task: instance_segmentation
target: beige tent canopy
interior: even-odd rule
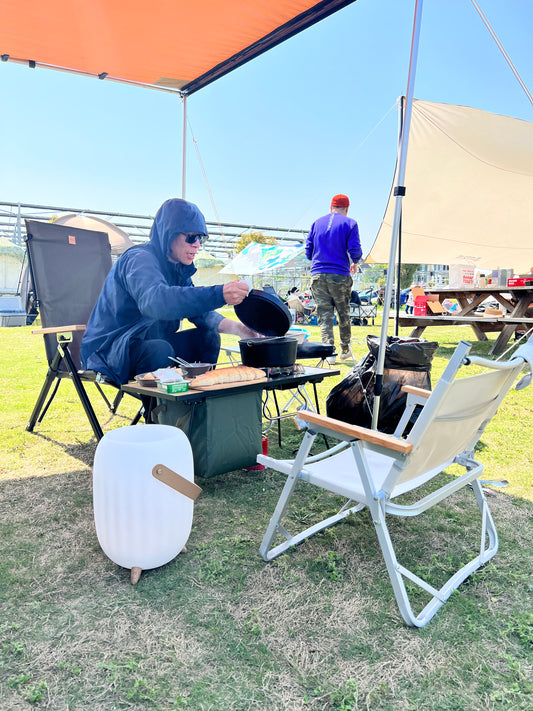
[[[527,273],[533,265],[533,211],[531,207],[533,192],[533,123],[466,107],[414,100],[405,175],[406,194],[402,201],[401,259],[402,263],[473,264],[485,268],[513,268],[516,273]],[[388,262],[395,199],[392,192],[383,221],[369,256],[376,263]]]
[[[0,293],[16,293],[20,278],[22,265],[24,261],[24,249],[4,237],[0,237]]]

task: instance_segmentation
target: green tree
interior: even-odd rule
[[[373,284],[379,283],[381,279],[385,280],[386,274],[387,264],[376,264],[365,270],[363,278],[366,283]],[[415,273],[420,265],[418,264],[402,264],[400,268],[400,289],[408,288],[411,284]],[[394,276],[396,281],[396,270]]]
[[[273,245],[277,244],[277,240],[273,237],[264,235],[260,232],[243,233],[233,244],[234,250],[236,254],[241,252],[247,245],[253,242],[263,244]]]
[[[419,264],[402,264],[400,268],[400,289],[404,289],[410,287],[413,282],[413,278],[415,273],[420,266]]]

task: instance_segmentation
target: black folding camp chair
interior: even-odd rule
[[[99,373],[81,368],[80,348],[85,326],[100,293],[106,277],[112,265],[111,250],[107,233],[30,220],[26,220],[26,243],[29,266],[42,328],[32,331],[44,336],[48,365],[48,371],[27,426],[27,431],[33,431],[36,424],[42,421],[63,379],[71,379],[97,440],[103,438],[103,432],[83,383],[93,382],[111,413],[115,413],[122,396],[120,386]],[[111,403],[100,384],[107,384],[117,389],[117,395]],[[143,413],[141,408],[131,424],[137,423]]]

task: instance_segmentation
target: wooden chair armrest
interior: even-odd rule
[[[36,335],[46,334],[61,333],[75,331],[86,331],[86,325],[77,325],[69,325],[58,327],[50,327],[32,330],[32,334],[38,334]]]
[[[429,398],[431,394],[431,391],[424,389],[408,385],[403,385],[401,391],[406,393],[416,395],[420,397]]]
[[[298,411],[298,418],[305,421],[342,434],[369,442],[369,443],[379,445],[402,454],[407,454],[413,450],[412,444],[387,434],[350,424],[322,415],[305,410]]]

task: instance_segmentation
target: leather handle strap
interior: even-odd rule
[[[155,478],[187,497],[195,501],[196,499],[202,491],[202,489],[194,483],[183,477],[171,469],[161,464],[157,464],[152,468],[152,473]]]

